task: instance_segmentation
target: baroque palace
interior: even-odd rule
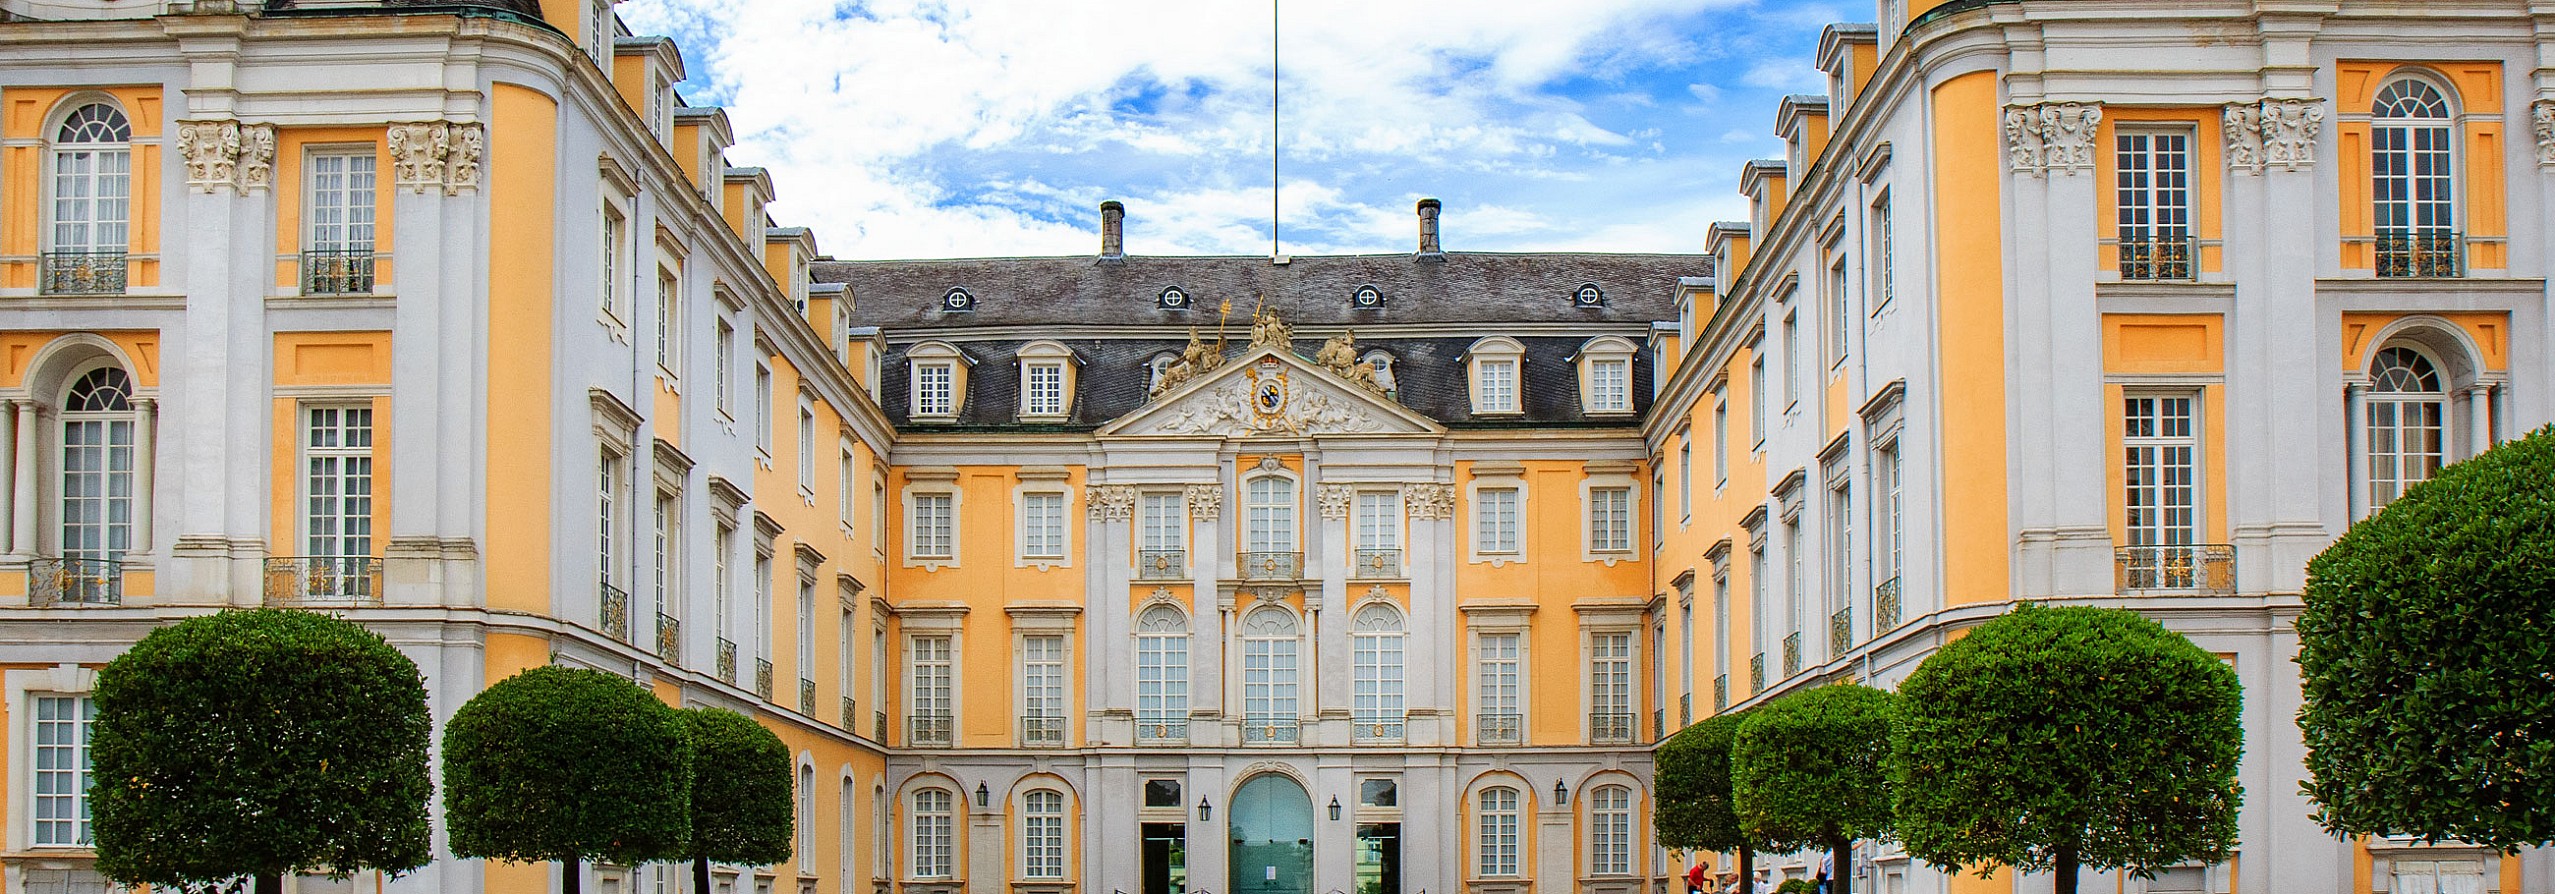
[[[1442,250],[1436,201],[1418,204],[1414,253],[1300,258],[1126,256],[1123,207],[1102,206],[1099,252],[1079,257],[832,262],[807,230],[772,226],[768,175],[727,165],[728,119],[675,97],[684,67],[669,40],[627,34],[606,0],[0,0],[0,547],[0,891],[106,892],[89,865],[85,737],[93,672],[158,623],[227,606],[293,605],[341,613],[385,634],[424,669],[439,718],[495,679],[553,661],[628,674],[672,703],[748,711],[796,753],[797,847],[783,865],[718,867],[714,894],[1658,894],[1698,856],[1660,849],[1649,830],[1649,748],[1691,721],[1836,679],[1890,685],[1944,640],[2025,598],[2139,608],[2228,659],[2248,687],[2241,848],[2230,862],[2097,882],[2125,894],[2555,892],[2555,854],[2325,835],[2302,797],[2293,635],[2305,562],[2345,527],[2445,464],[2555,418],[2546,282],[2555,226],[2555,5],[2541,0],[1879,0],[1877,25],[1830,26],[1815,51],[1828,91],[1784,99],[1772,123],[1789,152],[1739,172],[1752,219],[1697,227],[1698,255],[1492,254]],[[405,878],[295,879],[296,892],[545,892],[552,869],[445,859]],[[2045,876],[1945,876],[1877,842],[1842,869],[1883,894],[2047,890]],[[672,894],[689,883],[673,866],[591,867],[593,891]],[[1768,877],[1805,877],[1805,859],[1773,855]]]

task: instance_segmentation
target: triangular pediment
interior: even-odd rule
[[[1443,433],[1445,428],[1386,397],[1283,349],[1260,347],[1248,351],[1148,402],[1144,407],[1099,429],[1098,436],[1183,436],[1274,437]]]

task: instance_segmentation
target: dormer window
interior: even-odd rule
[[[1507,415],[1521,413],[1520,376],[1523,358],[1523,345],[1510,337],[1497,336],[1477,341],[1467,352],[1472,413],[1476,415]]]
[[[1189,294],[1175,285],[1162,290],[1158,297],[1157,308],[1165,310],[1186,310],[1191,308],[1191,300]]]
[[[961,312],[972,312],[976,310],[976,298],[964,287],[953,287],[946,292],[941,303],[941,310],[946,313]]]
[[[1060,421],[1069,413],[1072,384],[1072,351],[1061,344],[1051,340],[1040,340],[1025,345],[1018,353],[1021,378],[1019,416],[1022,421]]]
[[[1372,285],[1362,285],[1354,292],[1352,298],[1353,308],[1361,310],[1374,310],[1381,309],[1384,304],[1384,297],[1378,288]]]
[[[1578,352],[1577,362],[1583,413],[1591,416],[1628,414],[1632,412],[1632,361],[1638,350],[1631,341],[1614,335],[1589,340]]]
[[[1394,361],[1392,355],[1380,350],[1365,353],[1358,361],[1373,371],[1376,385],[1389,394],[1397,390],[1393,370]]]
[[[957,349],[945,342],[933,341],[917,345],[908,352],[909,376],[909,413],[915,422],[953,422],[962,404],[965,391],[965,358]]]
[[[1153,393],[1159,386],[1168,369],[1179,360],[1178,354],[1164,352],[1154,356],[1145,366],[1148,372],[1147,383],[1147,393]]]
[[[1607,306],[1601,289],[1594,283],[1584,284],[1574,291],[1572,301],[1574,307],[1582,309],[1595,309]]]

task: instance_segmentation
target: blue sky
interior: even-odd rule
[[[1138,254],[1266,254],[1270,249],[1270,5],[1216,0],[943,0],[627,0],[618,9],[634,32],[672,35],[684,49],[687,102],[727,107],[740,139],[730,163],[769,167],[782,197],[772,211],[779,224],[815,227],[821,250],[841,258],[1020,256],[1095,252],[1098,202],[1113,198],[1128,204],[1128,251]],[[1399,0],[1282,0],[1282,215],[1287,253],[1406,252],[1414,242],[1413,202],[1431,196],[1443,199],[1448,250],[1700,251],[1705,225],[1745,214],[1734,186],[1741,161],[1780,154],[1771,126],[1780,95],[1821,89],[1812,61],[1822,25],[1870,19],[1864,0],[1481,0],[1464,4]]]

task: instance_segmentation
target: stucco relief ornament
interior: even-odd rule
[[[2102,112],[2098,104],[2068,102],[2008,107],[2004,121],[2004,129],[2010,165],[2015,171],[2039,174],[2054,171],[2072,172],[2092,168],[2095,141]]]
[[[406,187],[417,194],[443,185],[445,157],[449,148],[449,128],[441,122],[391,124],[385,135],[394,161],[394,187]]]
[[[2006,109],[2003,128],[2008,151],[2010,168],[2019,172],[2039,172],[2042,168],[2043,149],[2036,115],[2030,108],[2017,106]]]
[[[1332,520],[1341,520],[1347,517],[1355,492],[1353,486],[1342,484],[1325,484],[1320,486],[1316,497],[1321,518]]]
[[[232,121],[202,121],[198,122],[178,122],[179,152],[187,167],[189,186],[209,192],[219,188],[236,186],[236,164],[240,148],[239,125]]]
[[[2555,165],[2555,100],[2538,100],[2532,106],[2532,118],[2537,144],[2537,159],[2541,166]]]
[[[243,190],[261,190],[273,186],[273,163],[277,143],[275,129],[272,124],[246,124],[240,126],[241,139],[236,173],[238,186]]]
[[[2230,170],[2258,173],[2262,167],[2264,149],[2261,130],[2260,106],[2250,103],[2237,103],[2225,106],[2222,116],[2222,129],[2225,141],[2225,154]]]
[[[455,194],[464,189],[475,189],[480,186],[481,172],[480,162],[483,151],[483,132],[481,124],[451,124],[451,137],[446,169],[445,190],[447,194]]]
[[[1404,486],[1404,501],[1410,517],[1415,520],[1440,520],[1452,517],[1455,500],[1453,486],[1445,483],[1419,483]]]
[[[1213,521],[1219,519],[1222,500],[1222,489],[1215,485],[1189,485],[1184,490],[1184,495],[1191,517],[1197,521]]]
[[[1137,489],[1130,485],[1102,485],[1092,488],[1087,508],[1089,514],[1095,521],[1125,521],[1131,519],[1137,498]]]
[[[2265,100],[2260,108],[2264,165],[2280,165],[2289,170],[2300,170],[2311,166],[2314,158],[2315,143],[2325,112],[2320,100]]]

